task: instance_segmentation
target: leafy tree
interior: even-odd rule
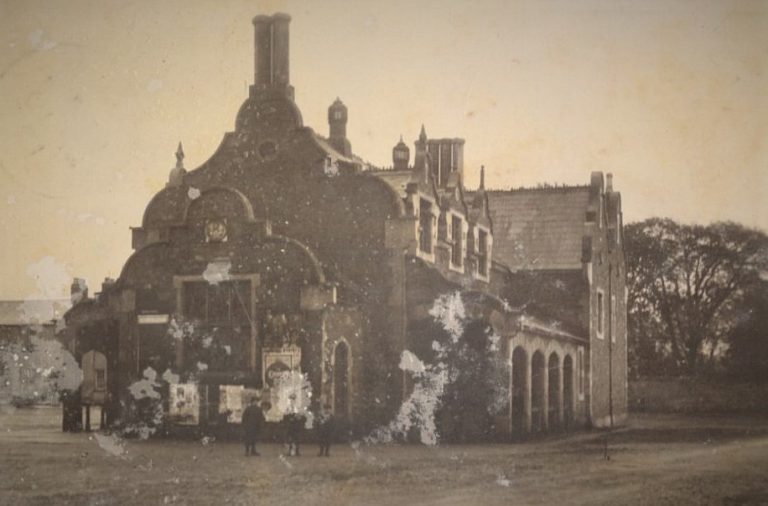
[[[768,281],[762,281],[749,290],[746,294],[742,313],[729,333],[728,340],[729,347],[726,355],[725,365],[730,374],[736,378],[754,381],[768,381]]]
[[[698,371],[708,357],[709,363],[724,350],[725,339],[732,326],[746,290],[758,282],[760,274],[768,265],[768,237],[762,232],[729,222],[707,225],[682,225],[668,219],[651,218],[642,222],[630,224],[625,229],[625,249],[627,257],[629,296],[628,304],[631,357],[634,372],[641,374],[678,372],[691,373]]]

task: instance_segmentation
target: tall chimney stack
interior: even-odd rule
[[[272,29],[272,47],[273,69],[273,84],[287,86],[290,84],[289,59],[289,26],[291,18],[288,14],[278,13],[273,16]]]
[[[293,89],[290,84],[289,26],[291,18],[288,14],[278,13],[272,16],[260,15],[253,18],[255,51],[254,82],[255,91],[264,91],[273,90],[287,94],[293,100]]]
[[[272,78],[272,37],[271,20],[270,16],[260,15],[253,18],[255,42],[255,67],[254,84],[258,86],[271,84]]]
[[[88,299],[88,288],[85,279],[81,278],[74,278],[71,287],[70,291],[71,297],[71,303],[74,305],[81,301]]]

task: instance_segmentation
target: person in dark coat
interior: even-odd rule
[[[319,451],[318,456],[322,456],[329,457],[329,452],[334,431],[334,421],[332,411],[330,405],[325,405],[318,416],[317,435],[318,435]]]
[[[284,416],[283,420],[286,430],[286,441],[288,448],[288,456],[300,456],[300,445],[301,433],[305,423],[305,417],[301,414],[297,412],[289,412]]]
[[[259,436],[264,420],[264,410],[260,407],[255,399],[252,399],[250,403],[243,412],[242,419],[242,424],[244,435],[245,453],[246,457],[250,455],[257,456],[261,455],[257,451],[255,446]],[[263,409],[268,410],[267,403],[264,403]]]

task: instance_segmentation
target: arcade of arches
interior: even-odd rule
[[[509,339],[508,346],[510,370],[509,375],[510,383],[509,388],[511,400],[509,404],[508,423],[507,428],[512,435],[569,429],[573,427],[584,418],[584,346],[571,340],[557,340],[550,338],[544,338],[523,332]]]

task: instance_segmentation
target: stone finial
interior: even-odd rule
[[[606,176],[606,192],[611,192],[613,191],[613,187],[612,183],[613,175],[612,173],[607,173]]]
[[[426,133],[424,124],[422,124],[419,137],[419,140],[423,142],[426,142],[427,138],[427,134]]]
[[[183,184],[186,173],[183,162],[184,158],[184,153],[182,145],[180,141],[177,150],[175,154],[176,158],[176,165],[170,172],[168,182],[166,186],[169,187],[181,186]]]
[[[479,190],[485,190],[485,186],[484,182],[485,178],[485,170],[483,165],[481,165],[480,177],[480,181]]]
[[[182,169],[184,168],[183,163],[184,157],[185,157],[183,149],[182,143],[180,140],[177,150],[175,154],[176,158],[176,167]]]

